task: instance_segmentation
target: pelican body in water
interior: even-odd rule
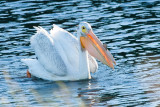
[[[28,73],[40,78],[48,80],[58,81],[61,80],[73,80],[90,79],[91,77],[90,72],[96,72],[98,66],[96,61],[95,58],[112,68],[114,68],[115,61],[113,57],[109,51],[103,45],[93,32],[93,31],[89,23],[85,22],[82,22],[78,25],[77,30],[77,38],[70,33],[63,29],[55,25],[53,25],[53,29],[51,29],[49,34],[44,28],[40,27],[34,27],[37,31],[37,33],[31,37],[31,45],[34,50],[36,55],[38,59],[22,59],[21,61],[25,63],[29,68],[29,69]]]

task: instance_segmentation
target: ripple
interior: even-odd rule
[[[0,2],[1,11],[0,9],[0,74],[1,81],[0,92],[2,97],[0,100],[4,102],[0,104],[7,106],[21,106],[25,104],[33,106],[44,106],[53,105],[62,106],[66,105],[75,106],[83,105],[90,106],[153,106],[159,106],[160,102],[159,74],[160,68],[160,30],[159,32],[160,26],[160,1],[156,0],[148,1],[150,0],[119,0],[111,1],[99,0],[79,1],[81,0],[76,1],[72,0],[68,1],[64,0],[60,1],[38,0],[27,1],[17,0],[8,1],[2,0]],[[74,34],[77,24],[82,21],[88,21],[92,26],[95,33],[102,42],[107,44],[108,48],[115,58],[117,63],[113,71],[98,61],[99,69],[94,75],[92,73],[93,79],[88,81],[78,81],[58,84],[54,82],[50,82],[35,78],[29,79],[25,77],[27,67],[20,62],[20,59],[29,57],[34,58],[35,57],[33,49],[30,46],[30,38],[35,32],[33,26],[41,26],[48,30],[52,28],[52,24],[56,24],[61,27]],[[15,89],[14,85],[19,87]],[[64,90],[60,88],[63,85]],[[13,88],[15,90],[9,90]]]

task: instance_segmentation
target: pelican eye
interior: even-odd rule
[[[85,34],[86,30],[86,29],[83,25],[82,28],[82,32],[84,32]]]

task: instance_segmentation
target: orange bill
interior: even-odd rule
[[[91,55],[96,58],[104,64],[105,64],[114,69],[113,63],[116,64],[116,63],[112,55],[109,51],[109,50],[104,47],[102,43],[96,36],[91,29],[90,32],[86,34],[86,37],[80,37],[80,39],[82,47],[86,49],[89,53]]]

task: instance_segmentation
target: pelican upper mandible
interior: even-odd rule
[[[25,63],[29,68],[29,72],[28,73],[40,78],[47,80],[59,81],[60,80],[73,80],[90,79],[91,77],[90,72],[94,72],[97,70],[98,66],[96,61],[95,58],[112,68],[114,68],[115,61],[112,55],[103,45],[93,32],[93,31],[89,23],[85,22],[82,22],[78,25],[77,30],[77,37],[73,36],[72,34],[61,28],[55,25],[53,25],[53,29],[50,30],[50,33],[41,27],[34,27],[37,31],[37,33],[31,37],[31,47],[34,49],[37,59],[22,59],[21,61]]]

